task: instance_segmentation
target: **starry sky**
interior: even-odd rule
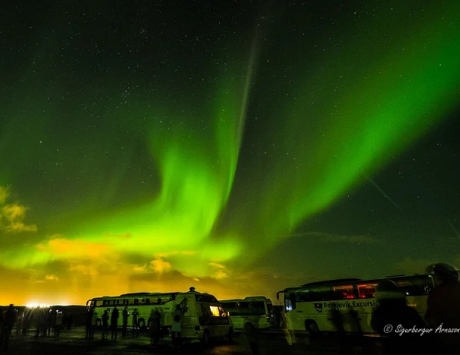
[[[442,261],[460,265],[460,142],[460,2],[453,0],[298,1],[100,0],[96,1],[46,0],[34,3],[9,0],[1,4],[0,60],[0,304],[53,303],[83,304],[91,297],[141,291],[186,291],[191,286],[222,299],[262,294],[272,298],[278,290],[312,281],[343,277],[380,277],[391,274],[423,273],[428,263]]]

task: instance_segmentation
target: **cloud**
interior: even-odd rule
[[[217,280],[223,279],[228,277],[228,273],[226,270],[226,266],[223,265],[218,263],[210,262],[212,263],[209,263],[210,266],[215,269],[214,275],[213,273],[214,278],[219,279]]]
[[[165,272],[170,270],[172,266],[169,262],[162,259],[163,258],[158,258],[150,261],[150,265],[151,267],[156,273],[161,274]]]
[[[3,206],[1,207],[0,214],[0,230],[3,230],[9,233],[28,232],[33,232],[37,231],[37,226],[25,224],[23,221],[25,218],[27,208],[17,203],[5,204],[5,203],[9,196],[9,189],[4,187],[0,187],[0,202]]]
[[[137,273],[146,272],[146,265],[133,265],[132,268],[133,271]]]
[[[209,264],[209,265],[218,269],[225,269],[226,267],[224,265],[212,262],[210,263]]]
[[[108,255],[111,249],[107,243],[84,241],[86,240],[71,240],[60,237],[56,237],[44,243],[36,244],[36,250],[43,252],[48,253],[58,259],[63,258],[90,258],[92,259],[100,257],[103,255]]]
[[[52,275],[45,275],[45,277],[41,279],[37,279],[32,282],[37,283],[53,282],[59,282],[59,277],[55,276],[57,275],[50,274]]]

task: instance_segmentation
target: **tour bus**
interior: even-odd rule
[[[274,320],[272,309],[272,304],[271,300],[263,296],[254,296],[252,297],[247,297],[243,299],[237,299],[221,300],[220,302],[230,318],[231,318],[235,331],[244,329],[249,330],[254,329],[263,329],[270,328]]]
[[[346,332],[369,333],[374,333],[371,324],[371,317],[373,309],[377,306],[377,301],[374,297],[378,283],[383,280],[388,279],[396,283],[401,291],[406,295],[406,301],[408,305],[416,309],[419,314],[424,318],[428,293],[434,286],[432,275],[414,275],[410,276],[399,275],[378,279],[365,280],[357,279],[342,279],[309,283],[299,287],[287,288],[277,293],[277,300],[282,292],[284,296],[284,303],[287,330],[300,331],[306,331],[311,334],[322,332],[332,332],[337,331],[332,318],[334,312],[340,312],[342,322]]]
[[[87,306],[92,308],[97,313],[96,320],[96,325],[100,325],[102,315],[106,309],[110,315],[115,306],[119,310],[118,326],[122,326],[123,320],[122,312],[126,305],[129,313],[128,324],[132,326],[132,315],[135,308],[138,313],[138,326],[142,329],[147,327],[151,319],[150,316],[153,310],[158,310],[161,316],[161,327],[165,333],[169,333],[173,322],[173,314],[178,304],[184,312],[182,323],[182,328],[181,337],[183,341],[189,341],[200,340],[207,344],[211,339],[221,338],[231,341],[233,336],[233,328],[231,320],[215,297],[211,294],[198,292],[192,287],[189,292],[155,293],[135,293],[123,294],[119,296],[107,296],[94,298],[87,301]]]

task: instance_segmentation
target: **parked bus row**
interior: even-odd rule
[[[126,307],[130,314],[136,311],[138,327],[142,329],[147,327],[151,320],[152,310],[157,310],[161,316],[161,326],[165,334],[171,333],[175,308],[179,305],[184,312],[182,327],[182,338],[186,341],[200,340],[206,342],[215,338],[232,339],[234,331],[277,328],[285,320],[283,326],[290,331],[305,331],[309,333],[328,332],[337,331],[337,326],[334,322],[334,313],[339,312],[344,331],[352,333],[373,333],[371,322],[372,313],[378,303],[376,296],[377,285],[384,280],[392,280],[405,295],[407,304],[415,309],[423,318],[426,311],[426,302],[428,294],[434,286],[432,275],[416,275],[408,276],[401,275],[375,279],[339,279],[308,283],[297,287],[289,287],[277,293],[277,300],[283,294],[283,306],[275,306],[269,298],[262,296],[255,296],[238,299],[217,300],[212,294],[197,292],[192,287],[189,292],[151,293],[130,293],[117,296],[108,296],[93,298],[87,302],[87,306],[94,309],[97,326],[101,324],[101,317],[104,311],[111,313],[116,306],[120,311]],[[118,326],[122,326],[123,320],[121,316],[118,320]]]

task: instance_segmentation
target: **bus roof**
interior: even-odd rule
[[[313,282],[305,284],[304,284],[300,287],[309,286],[323,285],[334,284],[343,284],[353,282],[363,281],[362,279],[356,278],[340,278],[342,279],[337,279],[322,281]]]
[[[113,296],[116,297],[134,297],[151,296],[166,295],[177,294],[180,292],[138,292],[136,293],[129,293],[123,294],[119,296]]]
[[[400,275],[388,276],[379,278],[371,279],[347,278],[313,282],[301,285],[302,286],[289,287],[283,290],[277,292],[277,299],[279,294],[279,293],[283,293],[287,291],[307,289],[311,287],[319,286],[340,285],[352,284],[363,283],[377,283],[383,280],[389,279],[394,280],[421,278],[432,277],[428,274],[415,274],[413,275]]]
[[[270,299],[264,296],[249,296],[242,299],[243,298],[234,299],[218,300],[223,303],[230,302],[246,302],[260,300],[270,301]]]
[[[267,297],[263,296],[247,296],[249,297],[245,297],[244,300],[261,300],[259,299],[270,300]]]
[[[218,301],[222,303],[233,302],[240,302],[244,300],[242,299],[229,299],[225,300],[220,300]]]
[[[122,294],[118,296],[106,296],[94,297],[87,301],[94,300],[118,299],[123,298],[144,298],[155,297],[168,296],[172,296],[173,299],[177,297],[177,295],[181,295],[194,294],[204,296],[208,296],[213,298],[217,300],[214,295],[208,293],[204,293],[192,290],[184,292],[142,292],[128,293]]]

